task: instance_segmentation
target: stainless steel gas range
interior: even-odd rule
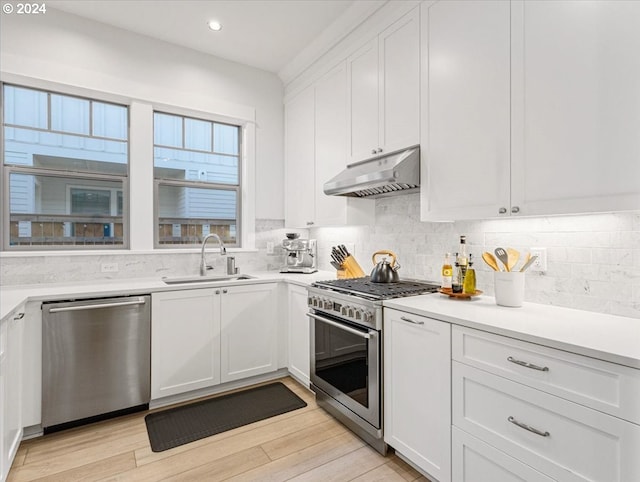
[[[310,370],[311,388],[316,394],[317,403],[382,454],[386,453],[387,447],[383,440],[382,401],[383,381],[382,377],[383,315],[382,304],[383,300],[435,292],[440,287],[435,284],[414,280],[402,280],[396,283],[372,283],[368,277],[363,278],[331,280],[314,282],[308,290],[308,302],[311,327],[311,361]]]

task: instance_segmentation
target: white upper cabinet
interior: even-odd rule
[[[350,224],[369,224],[373,217],[374,204],[372,200],[355,199],[341,196],[329,196],[324,194],[323,186],[326,182],[346,168],[347,106],[347,80],[346,65],[343,61],[323,75],[312,85],[303,91],[286,104],[286,148],[286,187],[285,226],[293,227],[340,226]]]
[[[422,11],[424,79],[422,83],[424,118],[422,142],[426,149],[422,183],[422,220],[472,219],[504,216],[562,214],[640,209],[640,55],[640,2],[606,1],[477,1],[451,1],[434,3]]]
[[[314,113],[315,109],[314,90],[312,86],[303,91],[285,105],[285,204],[285,218],[287,226],[303,227],[312,225],[315,217],[315,185],[314,166],[315,162],[314,141]]]
[[[419,9],[415,8],[390,26],[372,41],[366,44],[347,59],[348,94],[347,117],[347,130],[348,162],[356,162],[380,154],[411,146],[419,143],[420,108],[419,100],[420,90],[420,32]]]
[[[513,35],[512,80],[512,185],[511,204],[520,208],[521,214],[543,214],[640,209],[640,1],[557,1],[551,2],[512,2],[512,29]]]
[[[493,1],[456,1],[438,2],[422,10],[422,17],[426,70],[423,92],[424,107],[428,114],[423,131],[423,164],[421,185],[422,217],[427,220],[477,218],[496,216],[501,206],[508,205],[510,176],[510,96],[509,3],[501,0]]]

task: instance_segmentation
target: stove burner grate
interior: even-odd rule
[[[380,300],[397,298],[435,292],[439,287],[439,285],[415,280],[402,280],[396,283],[373,283],[368,276],[363,278],[343,279],[320,281],[313,283],[312,286],[328,289],[357,296],[362,296],[371,299]]]

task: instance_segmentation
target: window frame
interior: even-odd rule
[[[67,92],[48,87],[38,87],[16,82],[0,81],[0,95],[1,105],[5,106],[5,86],[45,93],[47,97],[47,129],[13,124],[5,124],[4,107],[0,109],[0,185],[2,189],[2,200],[3,206],[0,210],[0,224],[3,233],[1,243],[2,253],[17,253],[59,251],[71,253],[83,251],[93,251],[104,250],[117,252],[130,249],[131,238],[130,223],[130,175],[131,153],[131,114],[130,105],[100,97],[98,92],[91,92],[92,97]],[[44,176],[71,179],[80,183],[84,180],[91,180],[118,182],[122,183],[123,200],[122,223],[123,236],[122,244],[97,244],[93,245],[79,244],[23,245],[11,245],[10,226],[11,221],[10,202],[10,178],[13,173],[37,176]],[[127,160],[125,174],[115,175],[104,173],[42,167],[5,164],[5,128],[11,128],[101,140],[126,143],[126,156]],[[51,95],[57,95],[89,101],[89,135],[51,129]],[[93,102],[126,108],[126,139],[90,135],[94,132],[93,117]],[[70,202],[66,197],[67,193],[65,188],[65,203]]]
[[[154,215],[153,246],[154,250],[180,249],[179,250],[199,248],[200,244],[190,243],[160,244],[160,208],[159,191],[161,186],[172,186],[189,188],[231,191],[236,193],[235,225],[236,229],[235,235],[236,243],[225,243],[225,247],[236,248],[243,248],[243,212],[242,205],[244,185],[245,156],[244,147],[244,127],[239,121],[237,124],[226,121],[220,121],[205,115],[199,117],[189,114],[178,113],[167,108],[153,108],[153,115],[153,183],[153,197]],[[233,158],[237,158],[237,184],[229,184],[183,179],[157,177],[155,167],[155,147],[179,150],[190,152],[203,153]],[[171,146],[155,143],[155,114],[175,116],[181,118],[181,139],[182,147]],[[185,147],[185,125],[187,119],[211,123],[211,151],[187,148]],[[237,155],[215,152],[214,129],[215,124],[231,126],[237,129],[238,135]]]

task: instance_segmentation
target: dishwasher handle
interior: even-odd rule
[[[131,301],[127,301],[108,303],[103,303],[91,305],[82,305],[70,306],[58,308],[51,308],[48,312],[53,313],[89,310],[107,308],[118,307],[123,306],[144,305],[147,301],[143,298],[138,298],[137,300]]]

